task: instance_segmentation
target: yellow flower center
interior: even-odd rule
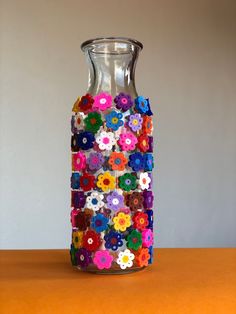
[[[144,223],[144,219],[142,217],[140,220],[140,224],[143,224]]]
[[[118,122],[118,118],[117,117],[113,117],[112,119],[112,123],[116,124]]]
[[[129,258],[126,254],[124,257],[123,255],[122,261],[123,263],[127,263],[129,260]]]
[[[133,120],[133,125],[138,125],[138,120],[136,119]]]

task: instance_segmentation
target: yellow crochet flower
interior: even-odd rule
[[[73,106],[72,111],[76,113],[79,111],[79,106],[80,96],[76,101]]]
[[[120,212],[117,216],[113,218],[114,226],[115,230],[120,231],[124,231],[129,227],[131,226],[131,219],[130,215],[126,214],[122,212]]]
[[[75,248],[80,248],[82,246],[82,242],[83,232],[81,231],[73,231],[72,236],[72,242]]]
[[[99,175],[98,177],[97,186],[103,190],[105,192],[107,192],[109,190],[113,190],[115,187],[115,177],[113,176],[108,172],[104,172],[104,173]]]

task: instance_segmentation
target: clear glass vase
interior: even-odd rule
[[[99,273],[125,273],[140,270],[152,263],[153,231],[153,206],[152,179],[153,159],[152,114],[148,97],[138,96],[135,86],[135,67],[139,53],[143,47],[141,43],[135,40],[126,38],[99,38],[84,42],[81,46],[89,65],[89,78],[88,89],[85,95],[78,98],[73,107],[73,113],[71,123],[72,136],[71,140],[72,160],[71,193],[71,211],[72,239],[70,252],[72,264],[82,270]]]

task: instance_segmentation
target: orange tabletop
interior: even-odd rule
[[[236,249],[156,249],[154,256],[154,264],[141,272],[123,275],[98,275],[81,272],[70,266],[69,250],[7,250],[1,251],[1,292],[0,314],[38,313],[46,314],[73,313],[81,314],[132,313],[138,314],[195,313],[199,314],[210,313],[221,313],[225,314],[236,313]]]

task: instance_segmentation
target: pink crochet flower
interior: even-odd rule
[[[137,144],[137,139],[133,133],[129,132],[121,134],[120,133],[120,138],[118,142],[123,151],[127,151],[134,150],[135,148],[136,142]]]
[[[109,254],[109,251],[107,250],[99,250],[101,251],[96,251],[96,252],[93,259],[94,264],[97,265],[98,269],[109,269],[111,266],[113,260],[113,256]]]
[[[77,152],[77,153],[72,154],[72,170],[74,171],[78,171],[84,169],[86,166],[86,158],[85,154],[81,152]]]
[[[95,96],[94,97],[94,102],[93,107],[94,109],[98,109],[102,111],[103,111],[111,107],[112,105],[112,96],[110,94],[106,93],[101,93]]]
[[[149,247],[153,245],[153,231],[152,233],[151,229],[144,229],[146,230],[142,231],[142,242],[144,247]]]

